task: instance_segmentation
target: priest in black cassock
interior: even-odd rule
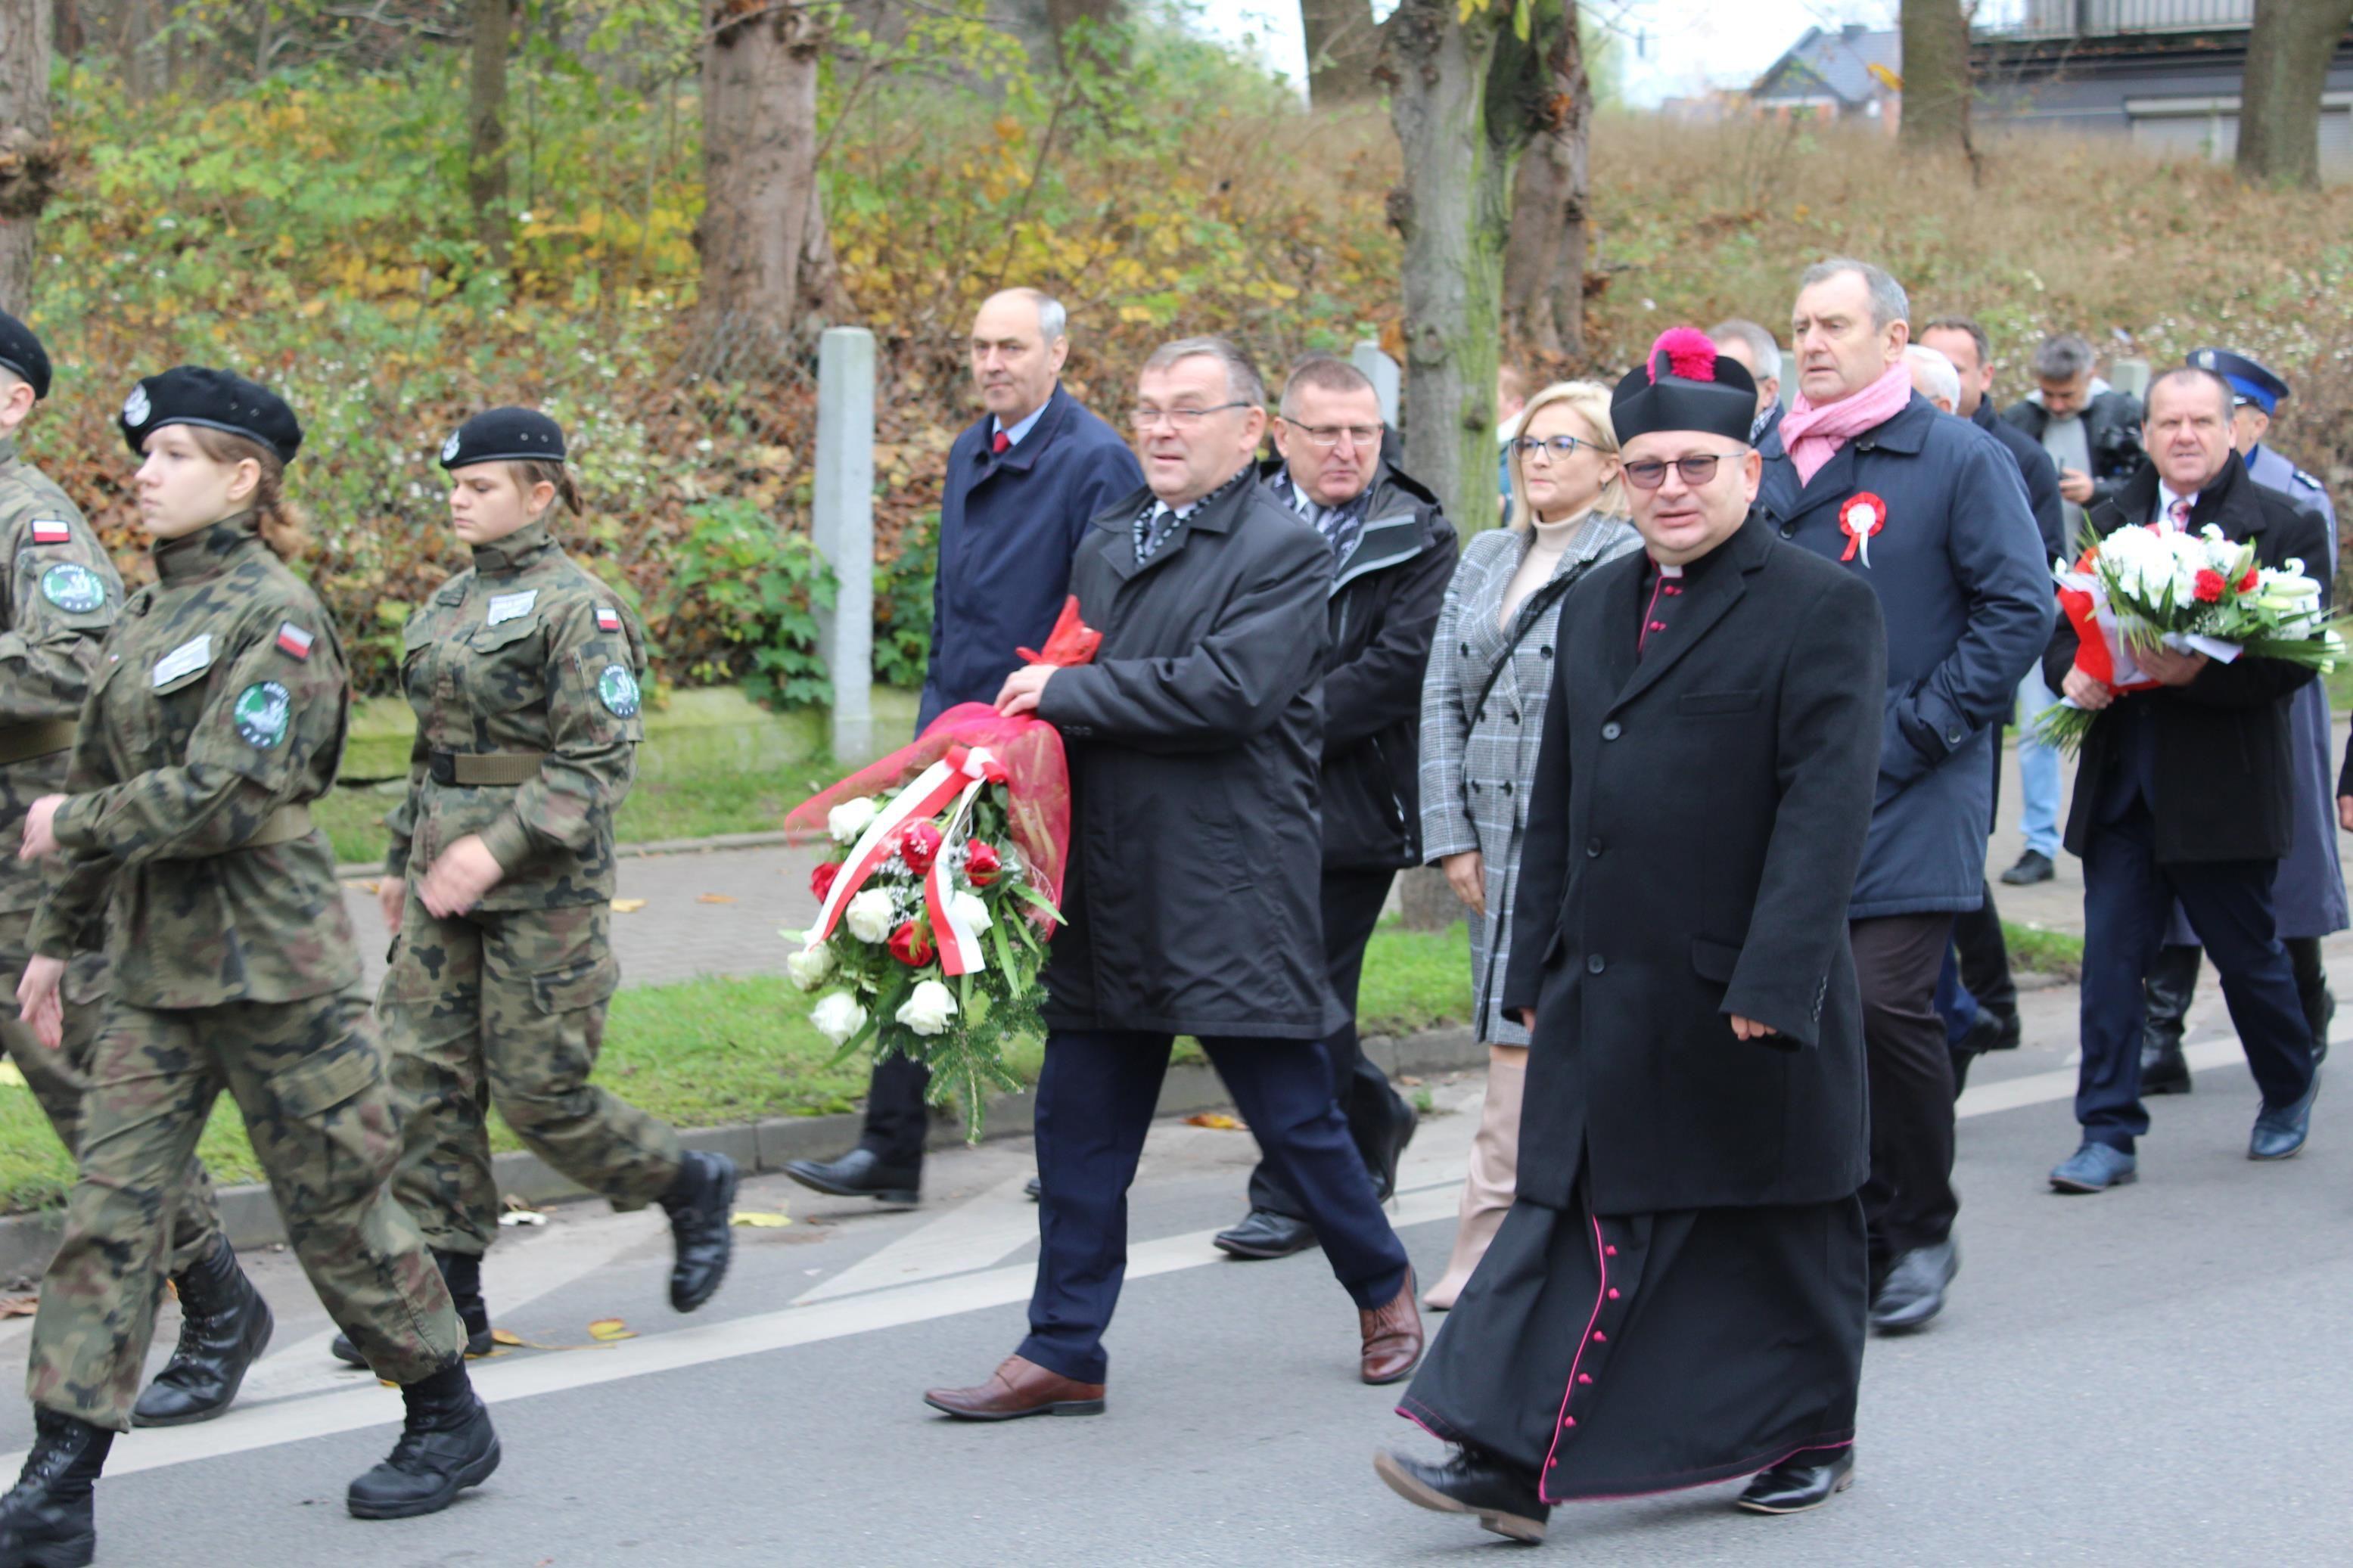
[[[1504,1000],[1532,1028],[1515,1202],[1398,1409],[1454,1449],[1442,1464],[1382,1452],[1375,1468],[1400,1496],[1521,1541],[1540,1541],[1552,1503],[1670,1490],[1754,1476],[1739,1504],[1769,1514],[1816,1506],[1849,1485],[1869,1268],[1859,1191],[1868,1173],[1864,1052],[1846,907],[1872,816],[1885,689],[1884,633],[1876,595],[1841,565],[1787,543],[1752,512],[1762,466],[1747,437],[1756,399],[1750,376],[1698,333],[1677,329],[1617,386],[1611,405],[1636,524],[1648,548],[1598,569],[1569,597],[1533,795]]]

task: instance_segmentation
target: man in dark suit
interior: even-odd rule
[[[2137,1178],[2136,1139],[2149,1129],[2140,1085],[2145,983],[2177,899],[2221,974],[2226,1004],[2263,1100],[2248,1146],[2251,1160],[2284,1160],[2303,1147],[2318,1084],[2312,1036],[2287,953],[2276,934],[2272,886],[2294,831],[2290,699],[2316,672],[2286,661],[2244,656],[2226,664],[2197,652],[2164,650],[2132,656],[2159,688],[2120,695],[2075,667],[2078,638],[2063,618],[2045,658],[2046,676],[2073,705],[2100,713],[2083,746],[2065,843],[2084,862],[2085,924],[2081,1003],[2082,1058],[2075,1106],[2084,1142],[2050,1177],[2061,1192],[2095,1193]],[[2212,372],[2187,367],[2166,372],[2151,384],[2143,437],[2151,464],[2090,515],[2102,535],[2133,525],[2194,531],[2217,525],[2228,538],[2253,542],[2266,567],[2298,558],[2329,603],[2326,533],[2320,520],[2252,480],[2231,442],[2231,387]]]
[[[1141,469],[1121,435],[1071,397],[1058,379],[1070,350],[1063,307],[1038,289],[1005,289],[983,303],[968,342],[974,380],[988,414],[961,433],[951,448],[942,500],[934,578],[934,614],[917,731],[957,703],[992,701],[1007,675],[1021,664],[1018,647],[1042,646],[1067,599],[1070,563],[1089,518],[1141,483]],[[860,1143],[839,1159],[790,1161],[786,1173],[801,1184],[825,1194],[912,1205],[919,1198],[930,1073],[921,1062],[895,1055],[874,1067]]]
[[[1762,465],[1747,444],[1755,384],[1701,333],[1677,329],[1617,389],[1611,405],[1636,524],[1649,549],[1598,567],[1568,597],[1529,816],[1504,1001],[1532,1030],[1514,1205],[1398,1409],[1459,1450],[1442,1465],[1383,1452],[1375,1468],[1400,1496],[1523,1541],[1541,1539],[1552,1503],[1695,1487],[1754,1473],[1740,1505],[1777,1514],[1820,1505],[1848,1483],[1867,1299],[1867,1243],[1858,1192],[1869,1171],[1863,1026],[1847,910],[1878,774],[1886,653],[1879,601],[1866,584],[1778,535],[1754,506]]]
[[[1409,1374],[1423,1345],[1410,1269],[1335,1100],[1322,1042],[1340,1023],[1324,958],[1317,900],[1323,846],[1317,803],[1331,550],[1316,531],[1258,484],[1253,458],[1266,423],[1261,383],[1245,357],[1225,340],[1203,337],[1164,345],[1144,365],[1134,415],[1147,482],[1095,519],[1071,568],[1082,616],[1103,638],[1092,663],[1066,668],[1033,664],[1007,678],[997,706],[1056,724],[1068,742],[1072,816],[1062,914],[1042,975],[1047,1040],[1034,1110],[1040,1183],[1040,1250],[1028,1338],[984,1384],[926,1393],[934,1409],[976,1421],[1102,1410],[1108,1363],[1101,1342],[1120,1292],[1126,1258],[1126,1204],[1176,1035],[1193,1035],[1220,1075],[1274,1175],[1301,1203],[1335,1276],[1358,1306],[1360,1379],[1380,1384]]]

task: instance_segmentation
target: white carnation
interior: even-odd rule
[[[892,894],[885,889],[868,888],[851,897],[845,912],[845,921],[854,937],[868,943],[881,943],[887,941],[897,924],[895,905]]]
[[[953,994],[943,983],[925,979],[915,985],[909,998],[896,1012],[896,1020],[920,1036],[934,1036],[944,1033],[956,1011],[956,1004]]]
[[[844,1044],[865,1026],[868,1019],[867,1010],[848,993],[837,991],[828,994],[818,1003],[809,1015],[812,1025],[836,1046]]]
[[[880,814],[880,806],[872,797],[857,797],[836,805],[828,812],[828,831],[837,842],[845,845],[854,844]]]
[[[987,931],[994,922],[983,899],[969,891],[958,889],[950,893],[949,903],[951,911],[955,918],[976,934]]]
[[[815,947],[797,950],[787,955],[786,963],[788,978],[797,989],[804,993],[812,991],[831,973],[835,966],[834,956],[829,947],[820,944]]]

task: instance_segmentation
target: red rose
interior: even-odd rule
[[[2224,595],[2228,584],[2220,573],[2210,569],[2199,571],[2194,580],[2194,595],[2200,603],[2218,603]]]
[[[2260,569],[2252,566],[2237,585],[2237,591],[2242,595],[2252,593],[2260,585]]]
[[[834,882],[843,868],[843,862],[819,864],[811,870],[809,885],[813,895],[822,903],[828,897]]]
[[[942,845],[942,834],[934,824],[925,821],[913,824],[903,829],[900,837],[898,849],[901,858],[917,877],[926,875]]]
[[[929,963],[935,953],[927,931],[920,921],[910,920],[902,924],[892,935],[888,944],[892,955],[909,966],[919,967]]]
[[[975,888],[986,888],[996,880],[1001,870],[1001,860],[997,851],[985,842],[975,840],[968,843],[965,868],[966,877]]]

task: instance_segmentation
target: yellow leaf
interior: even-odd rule
[[[22,1089],[28,1087],[19,1069],[11,1062],[0,1059],[0,1087],[9,1087]]]
[[[1246,1131],[1246,1126],[1241,1121],[1224,1113],[1204,1112],[1187,1117],[1185,1121],[1189,1125],[1220,1131]]]
[[[38,1306],[38,1295],[23,1295],[11,1297],[0,1298],[0,1320],[34,1316]]]
[[[610,907],[614,913],[632,913],[643,909],[649,900],[641,898],[635,899],[616,899],[612,900]]]
[[[637,1337],[636,1331],[628,1328],[624,1321],[619,1319],[606,1319],[594,1321],[587,1326],[591,1339],[600,1342],[607,1342]]]
[[[793,1223],[788,1215],[781,1213],[737,1210],[733,1215],[731,1222],[734,1226],[756,1228],[775,1228],[787,1226]]]
[[[737,901],[734,896],[717,893],[705,893],[697,896],[697,902],[706,904],[729,904]]]
[[[512,1331],[502,1328],[494,1328],[491,1331],[491,1338],[496,1344],[512,1347],[520,1347],[525,1344],[524,1341]]]

